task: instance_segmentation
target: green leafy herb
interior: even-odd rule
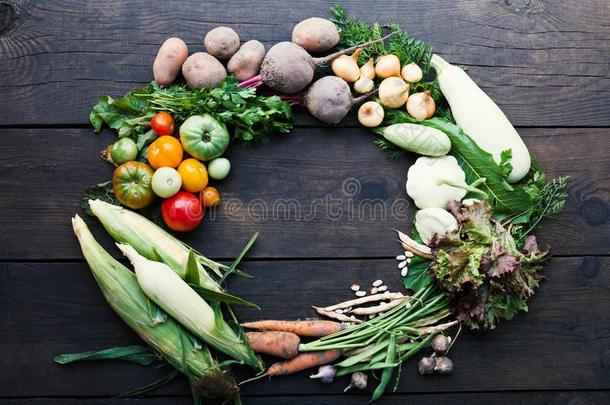
[[[100,183],[89,187],[85,191],[81,199],[81,207],[86,214],[93,216],[93,214],[90,209],[88,201],[93,200],[99,199],[105,202],[115,205],[119,205],[119,203],[115,196],[112,185],[111,181]]]
[[[233,77],[227,77],[219,87],[208,89],[189,89],[184,85],[175,85],[163,88],[153,82],[146,87],[134,90],[117,100],[105,95],[92,109],[89,120],[98,133],[104,124],[117,131],[119,137],[129,137],[135,141],[142,156],[148,146],[156,137],[149,124],[151,118],[157,111],[166,111],[172,114],[175,121],[181,123],[192,115],[207,113],[232,128],[232,138],[234,142],[249,144],[268,141],[268,135],[274,133],[288,133],[292,128],[292,113],[290,105],[276,96],[259,96],[253,88],[240,88]]]
[[[401,156],[406,155],[406,151],[397,147],[393,144],[385,139],[379,138],[374,141],[375,145],[381,149],[387,152],[387,155],[390,160],[398,160]]]
[[[459,223],[459,231],[443,236],[435,236],[430,244],[434,254],[434,259],[428,270],[435,282],[450,298],[450,305],[456,318],[472,329],[493,329],[501,319],[511,319],[519,310],[527,310],[527,301],[534,293],[542,278],[542,263],[548,256],[548,252],[540,252],[534,237],[530,236],[524,245],[519,249],[515,240],[509,231],[499,223],[493,220],[491,206],[485,202],[477,202],[468,206],[463,206],[454,201],[449,208]]]
[[[568,195],[565,190],[567,186],[568,176],[553,178],[550,182],[546,182],[544,174],[539,169],[535,169],[529,178],[525,180],[523,187],[529,192],[533,200],[533,209],[527,220],[512,227],[511,232],[519,244],[523,242],[526,236],[532,233],[537,226],[546,218],[553,218],[559,215],[563,211]],[[514,219],[511,223],[515,224]]]

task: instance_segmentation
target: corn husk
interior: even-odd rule
[[[127,325],[170,364],[185,375],[191,384],[194,393],[210,398],[229,398],[234,396],[238,389],[232,377],[221,370],[206,346],[202,344],[178,323],[164,312],[147,297],[138,285],[135,274],[115,259],[98,244],[84,222],[78,215],[72,219],[74,232],[78,238],[81,248],[100,289],[111,307]]]
[[[189,254],[190,248],[178,239],[141,215],[121,207],[107,203],[101,200],[89,200],[89,205],[92,212],[100,221],[106,230],[117,242],[131,245],[140,254],[150,260],[161,261],[165,263],[184,279],[185,269]],[[205,266],[221,277],[222,272],[228,270],[228,266],[215,262],[196,252],[196,259],[199,270],[201,286],[219,292],[223,291],[219,285],[204,268]]]
[[[252,350],[244,336],[238,335],[224,320],[218,304],[214,309],[200,296],[175,272],[165,263],[149,260],[142,256],[131,246],[127,244],[116,244],[119,248],[131,262],[134,267],[138,283],[148,297],[194,335],[216,349],[230,356],[236,360],[249,365],[259,370],[263,369],[262,363]]]

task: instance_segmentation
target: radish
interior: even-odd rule
[[[382,38],[351,47],[324,57],[316,58],[312,57],[307,51],[297,44],[290,42],[281,42],[270,48],[262,62],[260,70],[260,74],[239,84],[243,87],[257,87],[264,84],[272,90],[287,94],[293,94],[305,88],[313,79],[315,71],[317,67],[325,66],[334,59],[340,56],[354,51],[359,48],[383,41],[394,34],[394,32]]]

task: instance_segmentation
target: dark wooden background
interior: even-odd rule
[[[98,158],[98,151],[114,140],[110,130],[95,136],[88,123],[88,111],[102,94],[118,96],[152,79],[151,66],[159,45],[170,35],[185,38],[192,52],[201,50],[205,31],[219,25],[233,26],[243,40],[258,39],[268,45],[289,38],[294,23],[311,16],[327,16],[331,2],[313,1],[168,2],[160,0],[34,1],[0,0],[0,402],[10,404],[190,404],[186,382],[178,380],[142,400],[110,401],[113,395],[151,381],[167,372],[119,363],[58,366],[51,359],[57,354],[139,342],[106,305],[83,259],[68,221],[79,209],[80,196],[84,187],[110,179],[112,169]],[[387,404],[610,403],[610,263],[609,254],[610,138],[610,6],[607,0],[509,0],[457,1],[427,0],[402,2],[345,2],[351,14],[372,21],[399,23],[417,37],[434,44],[438,52],[453,63],[467,65],[472,76],[505,111],[550,176],[570,175],[569,198],[564,215],[539,229],[542,242],[553,246],[554,257],[546,269],[548,277],[526,313],[486,334],[466,333],[451,353],[457,369],[448,377],[420,377],[413,362],[406,364],[397,392],[382,398]],[[413,158],[391,162],[372,144],[373,136],[350,119],[337,128],[324,127],[299,111],[294,132],[257,148],[234,147],[229,153],[234,169],[229,179],[218,185],[226,203],[186,240],[211,257],[230,260],[252,233],[259,231],[260,239],[244,267],[256,277],[252,280],[233,279],[230,290],[262,305],[262,311],[240,310],[242,320],[264,317],[292,318],[310,316],[309,304],[327,304],[351,296],[348,287],[353,281],[366,285],[379,277],[395,287],[401,283],[392,257],[400,251],[390,228],[408,229],[413,209],[383,218],[332,218],[323,209],[308,221],[272,207],[279,198],[304,207],[328,195],[345,201],[344,181],[358,180],[360,188],[353,200],[357,203],[373,198],[404,209],[406,170]],[[342,394],[343,382],[323,386],[302,374],[244,386],[245,404],[366,403],[369,395]],[[110,241],[93,218],[86,218],[96,236],[110,247]]]

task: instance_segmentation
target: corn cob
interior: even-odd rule
[[[183,279],[190,248],[182,242],[144,217],[132,211],[98,200],[89,200],[89,205],[93,213],[100,221],[109,234],[118,242],[131,245],[140,254],[150,260],[163,261]],[[196,256],[199,273],[200,284],[204,287],[217,292],[223,292],[218,284],[208,273],[203,266],[207,267],[219,275],[229,267],[208,259],[197,252]]]
[[[214,309],[201,297],[165,263],[148,260],[137,252],[133,247],[127,244],[116,244],[119,248],[131,262],[134,267],[138,283],[148,297],[197,337],[216,349],[232,357],[237,360],[262,371],[263,366],[260,360],[254,353],[245,338],[239,336],[224,320],[219,308]]]
[[[73,229],[79,241],[81,248],[100,289],[110,306],[123,320],[134,331],[169,363],[187,377],[195,394],[211,398],[231,398],[237,393],[238,389],[232,377],[222,371],[205,345],[201,345],[192,335],[150,301],[138,285],[135,275],[103,249],[97,242],[82,219],[77,215],[72,219]]]

